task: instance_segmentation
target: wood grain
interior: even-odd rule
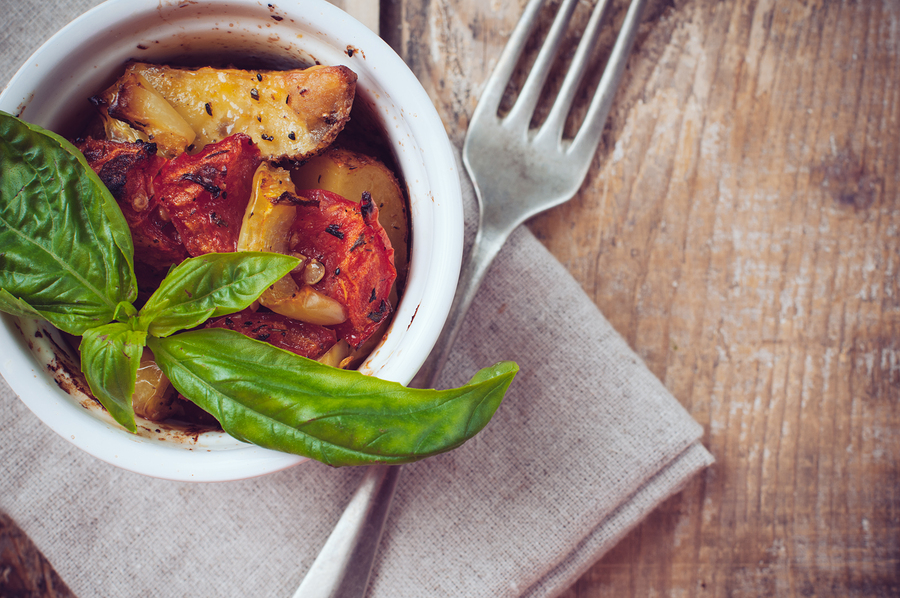
[[[0,595],[4,598],[74,598],[74,596],[49,563],[23,531],[5,514],[0,511]]]
[[[589,177],[575,200],[527,224],[578,280],[605,315],[706,430],[704,441],[718,463],[643,522],[564,594],[568,598],[671,596],[899,596],[900,592],[900,293],[896,276],[900,261],[900,124],[900,3],[857,1],[692,0],[651,3]],[[525,2],[469,0],[394,0],[383,3],[382,31],[426,86],[455,142],[461,143],[474,105]]]
[[[704,439],[718,463],[652,514],[565,593],[564,598],[672,596],[697,597],[815,596],[864,597],[900,596],[900,292],[896,278],[900,262],[900,3],[888,1],[652,0],[588,180],[575,200],[527,224],[577,279],[617,329],[707,431]],[[471,112],[524,3],[476,0],[383,0],[380,31],[410,65],[431,95],[454,141],[461,144]],[[70,596],[69,591],[16,525],[0,513],[0,596]],[[615,2],[611,21],[622,18],[623,2]],[[613,36],[601,39],[600,60]]]

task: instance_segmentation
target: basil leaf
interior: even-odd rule
[[[43,315],[35,310],[25,302],[13,296],[4,289],[0,288],[0,310],[15,316],[21,317],[41,319],[46,319]]]
[[[85,375],[92,393],[118,423],[132,432],[136,431],[132,402],[135,386],[137,372],[146,338],[146,332],[132,329],[131,324],[115,322],[86,331],[80,345],[82,371]]]
[[[130,302],[122,301],[115,307],[113,316],[115,320],[122,322],[128,321],[134,318],[137,314],[137,310]]]
[[[89,328],[110,322],[119,302],[133,302],[137,292],[133,269],[133,248],[129,229],[114,199],[77,149],[60,136],[0,111],[0,287],[13,297],[25,303],[58,328],[78,336]],[[11,305],[4,295],[3,309]]]
[[[158,364],[180,393],[216,417],[229,435],[267,448],[308,456],[334,466],[410,462],[458,447],[481,430],[496,410],[519,367],[511,362],[502,362],[480,371],[467,386],[449,391],[411,389],[356,372],[332,368],[223,328],[188,332],[165,339],[148,339]]]
[[[272,284],[290,272],[300,261],[296,258],[282,254],[258,252],[239,252],[235,253],[212,253],[188,259],[172,269],[142,309],[139,317],[144,323],[149,322],[149,333],[158,337],[165,337],[183,329],[193,328],[210,318],[237,312],[249,306]]]

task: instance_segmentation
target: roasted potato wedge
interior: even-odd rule
[[[142,75],[127,71],[116,83],[101,94],[91,99],[92,103],[100,109],[107,135],[110,140],[133,142],[139,140],[156,142],[160,154],[169,158],[179,155],[195,142],[196,134],[192,128],[167,100],[162,97]]]
[[[339,340],[332,348],[316,361],[334,367],[343,368],[349,365],[351,349],[346,340]]]
[[[246,208],[237,243],[237,251],[261,251],[288,254],[290,229],[296,217],[296,208],[292,203],[276,201],[284,193],[294,193],[295,189],[291,181],[289,171],[272,166],[264,162],[256,170],[252,183],[250,199]]]
[[[152,352],[145,348],[143,352],[137,372],[135,391],[132,398],[132,404],[135,413],[152,421],[160,421],[173,415],[179,410],[175,404],[175,392],[168,379],[155,362]]]
[[[275,71],[249,71],[206,67],[194,69],[162,66],[145,63],[130,63],[122,79],[110,89],[117,90],[138,75],[171,104],[196,134],[194,149],[219,141],[236,132],[245,132],[258,144],[264,160],[276,162],[301,161],[313,156],[331,144],[349,118],[355,93],[356,75],[349,68],[317,66],[303,70]],[[106,100],[111,106],[117,99],[109,96]]]
[[[109,116],[104,108],[101,116],[106,140],[120,142],[134,143],[138,141],[150,142],[150,136],[132,127],[128,123]]]

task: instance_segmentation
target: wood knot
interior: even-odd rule
[[[867,171],[866,164],[851,151],[838,153],[825,159],[812,170],[813,180],[841,206],[851,207],[858,211],[867,209],[873,205],[877,197],[879,189],[883,186],[883,179]]]

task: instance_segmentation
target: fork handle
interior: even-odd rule
[[[362,481],[344,511],[340,519],[293,597],[298,598],[361,598],[365,595],[372,566],[400,472],[400,466],[375,465],[369,467]]]
[[[492,262],[499,252],[514,227],[494,228],[483,220],[461,271],[458,286],[445,324],[429,356],[409,385],[416,388],[433,388],[435,383],[443,368],[464,321],[467,312]]]
[[[401,466],[376,465],[370,467],[334,529],[295,594],[293,598],[363,598],[365,594],[383,528],[395,490]],[[511,232],[480,227],[466,262],[461,271],[459,283],[446,323],[429,357],[411,383],[411,387],[432,388],[441,371],[468,309],[490,265]]]

